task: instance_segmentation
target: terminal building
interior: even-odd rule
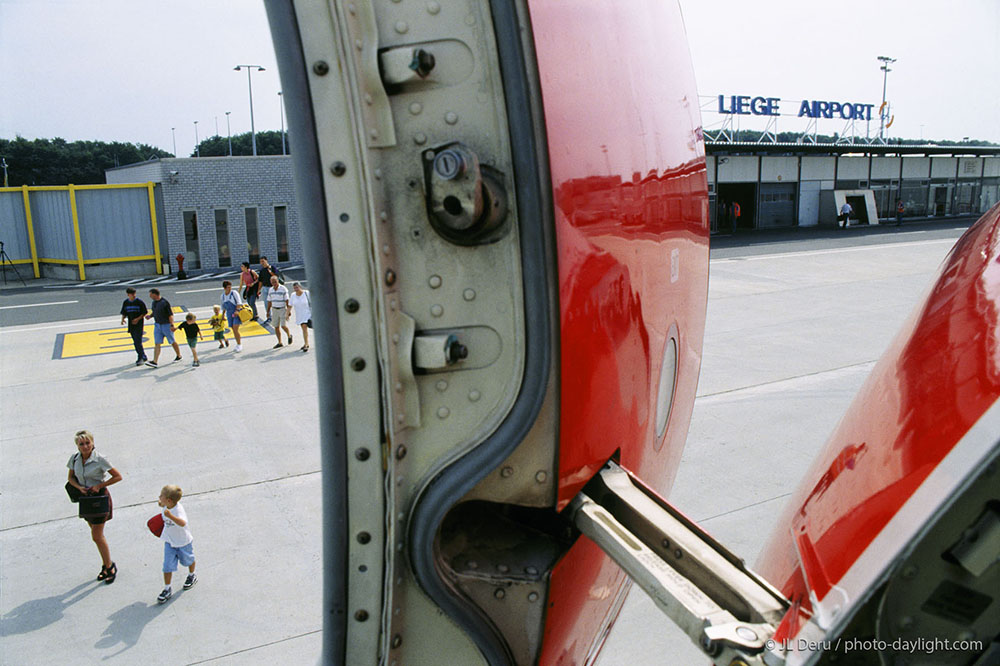
[[[1000,147],[856,144],[852,145],[801,143],[747,143],[706,141],[706,153],[712,233],[721,233],[800,226],[836,226],[838,212],[845,201],[851,204],[858,223],[876,224],[895,220],[897,201],[904,203],[903,220],[981,215],[1000,199]]]
[[[151,182],[155,187],[157,211],[163,229],[164,261],[169,261],[171,271],[177,271],[177,254],[184,256],[184,269],[190,271],[237,267],[245,260],[256,265],[262,255],[274,262],[302,263],[302,246],[290,156],[253,156],[182,158],[162,158],[106,170],[106,180],[109,185]]]

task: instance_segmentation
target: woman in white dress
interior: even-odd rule
[[[300,325],[303,336],[304,344],[300,349],[304,352],[309,351],[309,335],[308,331],[311,326],[311,299],[308,291],[303,290],[299,282],[293,282],[293,291],[289,296],[289,301],[296,318],[296,322]]]

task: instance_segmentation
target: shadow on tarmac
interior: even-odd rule
[[[28,601],[13,609],[0,619],[0,636],[5,636],[28,633],[41,629],[62,619],[65,609],[83,599],[97,589],[104,586],[102,582],[92,581],[81,584],[62,594]]]
[[[102,660],[112,659],[137,645],[146,626],[160,614],[165,608],[167,604],[149,604],[142,602],[135,602],[107,616],[111,623],[104,631],[101,638],[95,644],[95,648],[103,650],[111,649],[122,643],[122,648],[113,654],[105,655]]]

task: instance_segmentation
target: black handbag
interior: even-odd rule
[[[313,327],[312,319],[311,318],[306,321],[307,328],[312,329]]]
[[[71,502],[73,503],[77,503],[83,494],[80,490],[71,484],[72,483],[66,482],[65,488]]]
[[[78,501],[79,507],[79,516],[83,518],[104,516],[110,512],[111,502],[110,496],[106,489],[103,489],[101,493],[96,495],[81,495]]]

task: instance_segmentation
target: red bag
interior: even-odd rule
[[[158,513],[147,521],[147,526],[152,534],[158,538],[161,536],[164,526],[164,521],[162,513]]]

